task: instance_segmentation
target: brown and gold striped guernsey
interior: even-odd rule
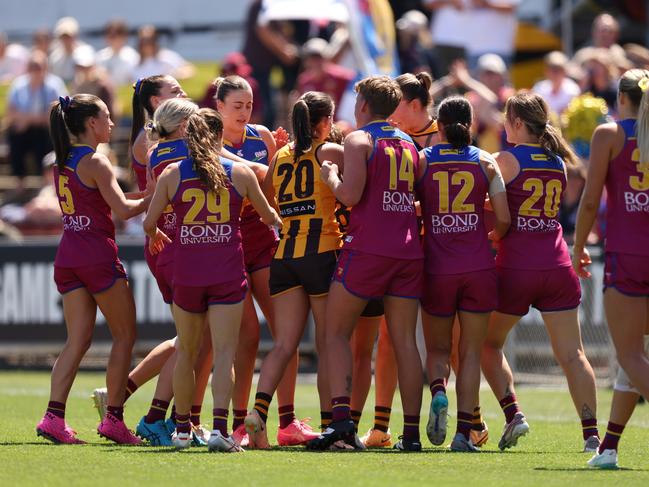
[[[280,241],[274,259],[297,258],[338,249],[341,245],[342,236],[335,216],[336,200],[331,190],[320,178],[320,163],[316,156],[317,149],[325,143],[321,141],[314,141],[312,149],[301,156],[295,163],[293,145],[287,145],[278,151],[272,175],[272,179],[283,225],[280,231]]]

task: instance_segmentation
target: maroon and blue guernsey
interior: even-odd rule
[[[422,212],[424,223],[424,237],[425,271],[430,274],[459,274],[489,269],[494,267],[494,259],[487,236],[484,220],[484,204],[489,186],[488,178],[480,162],[480,149],[471,145],[456,150],[450,144],[444,143],[424,149],[427,165],[425,176],[418,184],[418,189],[421,194]]]
[[[64,166],[61,170],[56,164],[54,171],[54,180],[62,214],[63,234],[56,254],[55,265],[60,267],[71,268],[117,261],[117,247],[115,241],[115,229],[111,216],[111,210],[98,189],[87,186],[82,182],[77,173],[78,164],[86,156],[95,152],[92,147],[84,145],[72,145]]]
[[[244,273],[243,255],[240,228],[240,216],[243,199],[231,183],[232,161],[221,158],[221,163],[225,169],[229,180],[227,185],[216,194],[208,189],[199,179],[194,167],[193,160],[188,158],[179,163],[180,177],[179,185],[171,202],[176,216],[177,226],[174,262],[174,285],[191,286],[208,286],[232,281],[241,278]]]
[[[558,217],[561,200],[566,184],[565,164],[561,158],[546,151],[539,144],[520,144],[508,150],[518,161],[520,168],[519,174],[506,185],[508,204],[512,222],[508,234],[501,240],[496,259],[497,266],[506,268],[528,270],[546,270],[562,267],[571,266],[571,260]]]
[[[146,173],[147,169],[146,164],[142,163],[136,159],[132,152],[132,147],[131,150],[131,166],[136,178],[136,181],[139,191],[145,191],[147,184],[147,177]],[[138,137],[144,130],[144,128],[139,131]]]
[[[170,164],[186,159],[189,155],[187,146],[184,139],[162,139],[151,153],[149,164],[152,171],[156,179],[160,177],[165,168]],[[176,216],[170,204],[164,211],[157,223],[158,228],[162,231],[174,242],[176,231]],[[161,266],[170,262],[173,258],[173,252],[174,246],[172,244],[166,246],[158,256],[156,265]]]
[[[254,209],[250,202],[246,200],[241,217],[241,227],[244,249],[247,254],[254,254],[255,250],[267,248],[274,245],[278,238],[275,232],[267,225],[262,222],[259,215]],[[226,149],[232,153],[246,160],[262,164],[268,166],[268,150],[264,141],[255,126],[247,123],[242,142],[238,144],[234,144],[226,139],[223,140],[223,144]]]
[[[420,242],[415,205],[415,180],[418,173],[419,161],[418,152],[411,138],[385,121],[375,121],[359,129],[368,133],[373,138],[373,151],[367,162],[367,174],[365,186],[361,199],[351,210],[349,225],[343,248],[386,257],[411,260],[423,258],[423,254]]]
[[[606,179],[607,203],[605,251],[609,252],[622,253],[636,255],[649,255],[649,161],[640,161],[640,152],[637,147],[635,119],[626,119],[618,123],[624,131],[626,140],[623,148],[619,155],[610,161]]]

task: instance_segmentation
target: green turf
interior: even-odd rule
[[[401,454],[388,449],[361,453],[312,453],[296,448],[259,452],[250,451],[240,455],[208,454],[206,450],[198,449],[178,453],[164,448],[138,447],[118,447],[98,438],[93,432],[98,418],[88,398],[90,390],[102,384],[103,376],[84,372],[78,377],[69,399],[67,419],[83,439],[92,442],[85,446],[53,446],[36,437],[34,427],[46,406],[49,385],[47,372],[1,372],[0,377],[0,485],[149,485],[182,482],[186,485],[206,485],[224,482],[235,485],[321,485],[338,481],[344,486],[361,485],[399,486],[404,485],[528,486],[569,485],[649,485],[649,461],[647,457],[649,434],[649,406],[639,406],[623,438],[620,462],[623,468],[616,471],[590,471],[584,465],[590,455],[579,452],[582,446],[580,428],[566,390],[519,388],[518,396],[531,424],[531,433],[513,450],[501,454],[496,448],[502,419],[496,402],[488,390],[482,393],[483,408],[492,431],[492,438],[481,454],[455,454],[440,448],[427,448],[423,454]],[[299,385],[297,392],[297,411],[300,416],[318,417],[317,394],[313,385]],[[138,391],[129,402],[125,418],[132,427],[146,410],[153,386],[148,385]],[[611,395],[609,391],[601,391],[599,399],[601,428],[609,412]],[[397,400],[391,425],[394,432],[401,430],[400,405]],[[360,428],[366,430],[371,422],[371,399]],[[276,432],[275,403],[269,418],[269,431]],[[427,414],[422,411],[422,435]],[[211,401],[207,399],[204,409],[210,411]],[[449,412],[455,412],[452,395]],[[448,429],[455,426],[452,418]],[[429,396],[425,393],[425,407]]]

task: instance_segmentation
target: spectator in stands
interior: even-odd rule
[[[617,91],[617,80],[620,74],[610,56],[610,51],[604,48],[594,48],[588,52],[588,57],[584,59],[582,67],[585,73],[585,75],[581,82],[581,88],[583,92],[590,92],[595,96],[605,100],[611,114],[616,113]]]
[[[471,0],[425,0],[425,7],[435,13],[431,25],[431,33],[434,46],[433,51],[436,67],[434,74],[436,78],[440,78],[449,73],[452,63],[459,59],[466,59],[466,49],[467,21],[468,17],[467,10]]]
[[[52,149],[48,130],[49,112],[50,104],[61,96],[66,94],[67,90],[61,78],[48,72],[48,64],[46,55],[40,51],[33,51],[27,66],[27,74],[20,76],[14,80],[9,90],[7,115],[9,128],[8,135],[10,158],[13,174],[21,178],[18,189],[22,191],[22,178],[27,174],[27,157],[32,154],[37,162],[37,173],[41,172],[40,160]]]
[[[318,38],[313,38],[306,42],[302,49],[302,63],[303,71],[298,77],[296,89],[297,91],[296,98],[309,91],[317,91],[325,93],[331,96],[336,106],[340,104],[341,99],[350,82],[354,79],[355,73],[352,71],[337,65],[325,59],[325,53],[329,44],[324,39]]]
[[[106,105],[112,116],[115,116],[114,107],[114,87],[108,77],[106,70],[96,65],[95,54],[85,51],[75,52],[74,58],[76,71],[72,86],[72,93],[85,93],[94,95],[100,98]]]
[[[71,83],[75,74],[75,68],[74,55],[77,54],[83,55],[90,54],[94,55],[94,49],[78,39],[79,25],[76,19],[72,17],[62,17],[57,23],[54,29],[54,34],[56,41],[49,58],[52,73],[63,79],[65,83]]]
[[[140,28],[138,32],[138,49],[140,57],[140,62],[135,68],[133,74],[134,78],[138,79],[160,74],[173,76],[177,79],[185,79],[193,76],[195,69],[193,65],[184,59],[181,55],[174,51],[160,46],[158,33],[156,29],[153,25],[145,25]]]
[[[624,58],[625,54],[624,49],[617,43],[620,29],[618,21],[614,17],[608,13],[604,13],[597,16],[593,21],[591,33],[591,39],[589,43],[586,47],[579,50],[575,53],[573,60],[576,64],[583,64],[589,56],[589,51],[588,47],[603,48],[609,50],[610,55],[614,58]]]
[[[625,44],[624,49],[626,54],[626,58],[631,62],[634,68],[645,69],[649,69],[649,49],[641,45],[633,43],[628,43],[630,44]]]
[[[262,123],[263,117],[263,104],[258,81],[252,77],[253,69],[247,61],[244,55],[238,52],[232,52],[223,59],[219,76],[224,77],[235,75],[239,76],[247,81],[252,90],[254,103],[250,121],[252,124]],[[199,104],[202,107],[215,108],[215,97],[217,89],[213,81],[208,87],[206,92]]]
[[[52,40],[50,31],[46,28],[42,28],[35,31],[32,36],[32,50],[34,51],[38,50],[48,55],[49,55]]]
[[[477,80],[491,92],[494,96],[484,90],[470,91],[466,94],[474,109],[475,122],[473,125],[476,131],[477,145],[482,149],[492,153],[505,149],[507,146],[503,114],[506,100],[516,92],[508,82],[508,71],[505,62],[499,55],[490,53],[480,56],[477,61]]]
[[[127,45],[128,35],[128,26],[122,19],[116,19],[108,22],[105,28],[105,39],[107,46],[99,51],[96,58],[97,65],[105,69],[109,75],[114,86],[120,86],[131,83],[135,80],[134,73],[135,68],[140,62],[140,56],[136,50]]]
[[[432,73],[434,66],[434,60],[431,53],[432,45],[432,41],[428,27],[428,19],[422,12],[415,10],[410,10],[403,15],[396,23],[396,27],[398,38],[398,51],[401,71],[405,73],[409,72],[415,74],[422,71]]]
[[[477,68],[478,60],[483,54],[496,54],[501,57],[508,67],[513,59],[515,39],[518,23],[516,10],[521,0],[472,0],[471,6],[466,13],[466,23],[462,29],[462,33],[465,37],[468,68],[473,71]]]
[[[578,84],[567,76],[568,60],[565,54],[559,51],[552,51],[544,58],[545,68],[545,79],[536,83],[531,90],[544,97],[551,111],[558,115],[561,114],[573,98],[579,95],[581,91]]]
[[[251,2],[247,15],[244,46],[242,52],[253,69],[252,75],[259,83],[261,98],[264,108],[263,124],[270,127],[275,126],[275,119],[278,113],[274,104],[270,82],[270,74],[273,67],[278,65],[284,67],[297,69],[299,65],[299,43],[294,41],[294,37],[290,36],[280,28],[281,24],[274,22],[269,22],[261,17],[262,7],[262,0],[255,0]]]
[[[26,70],[27,62],[29,58],[29,53],[28,49],[21,45],[17,44],[10,44],[6,35],[4,32],[0,32],[0,84],[8,83],[18,76],[23,74]]]

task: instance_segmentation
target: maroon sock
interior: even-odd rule
[[[244,421],[247,414],[247,410],[243,409],[244,410],[233,409],[233,417],[232,430],[234,431],[239,427],[244,424]]]
[[[196,426],[200,426],[201,422],[200,420],[201,410],[202,409],[201,405],[193,405],[192,404],[191,409],[190,417],[192,425]]]
[[[474,410],[472,420],[472,429],[476,431],[483,431],[486,427],[486,426],[482,418],[480,405],[474,408]]]
[[[468,441],[470,438],[470,434],[472,427],[473,414],[459,411],[457,413],[457,427],[456,432],[462,434]]]
[[[122,406],[109,406],[111,405],[107,406],[107,414],[110,414],[116,418],[121,421],[123,421],[123,417],[124,407]]]
[[[137,390],[139,386],[136,384],[129,378],[127,384],[125,394],[125,401],[128,400],[131,395]]]
[[[597,425],[597,418],[592,418],[590,419],[581,419],[583,438],[585,440],[592,436],[599,436]]]
[[[437,393],[438,392],[442,392],[446,395],[445,380],[442,378],[438,378],[434,380],[433,380],[430,385],[430,389],[432,397],[434,397]]]
[[[175,403],[172,407],[170,417],[171,420],[175,425],[177,421],[176,414],[176,408]]]
[[[520,411],[515,394],[511,393],[500,400],[499,403],[505,415],[506,421],[508,424],[512,421],[516,413]]]
[[[389,426],[391,411],[391,407],[375,406],[374,424],[373,427],[375,429],[387,433]]]
[[[213,411],[213,430],[218,430],[224,437],[228,438],[227,425],[227,421],[229,412],[228,409],[214,408]]]
[[[190,433],[191,429],[190,414],[180,415],[182,414],[176,414],[175,418],[176,428],[177,433]]]
[[[324,431],[329,425],[332,421],[333,420],[333,416],[331,411],[322,411],[320,412],[321,422],[320,427],[321,431]]]
[[[288,405],[278,407],[279,421],[281,429],[288,427],[293,421],[295,418],[294,407],[293,403]]]
[[[609,421],[604,439],[600,445],[598,452],[601,453],[607,449],[617,450],[619,441],[626,425],[620,425]]]
[[[403,438],[408,440],[415,441],[419,441],[420,437],[419,433],[419,429],[420,415],[404,415]]]
[[[46,411],[62,419],[66,418],[65,417],[65,412],[66,404],[64,403],[53,401],[49,401],[48,406]]]
[[[145,423],[152,424],[158,421],[165,421],[166,414],[170,404],[168,401],[159,400],[154,398],[152,401],[150,408],[145,418]]]
[[[340,396],[332,399],[332,418],[333,422],[336,422],[351,419],[350,412],[350,396]]]
[[[362,413],[361,411],[353,410],[351,410],[350,413],[352,419],[354,423],[356,432],[358,432],[358,429]]]

